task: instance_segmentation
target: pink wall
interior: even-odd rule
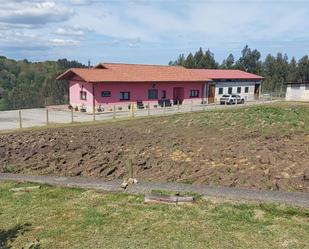
[[[76,106],[76,105],[80,106],[84,104],[86,106],[92,106],[93,104],[92,84],[92,83],[85,82],[81,81],[70,81],[70,93],[69,95],[70,99],[70,103],[72,106]],[[87,93],[87,99],[85,100],[81,100],[80,97],[80,91],[86,91]]]
[[[95,84],[95,97],[96,103],[105,104],[111,103],[128,102],[136,102],[137,100],[148,101],[158,101],[156,100],[148,99],[148,89],[158,89],[158,99],[162,99],[162,91],[165,90],[166,92],[166,99],[173,99],[173,87],[184,87],[184,99],[190,99],[190,90],[199,90],[199,98],[202,98],[203,96],[204,83],[159,83],[150,83],[146,82],[144,83],[99,83]],[[130,92],[130,101],[120,101],[119,96],[120,92],[126,92]],[[101,91],[111,91],[111,97],[101,97]]]
[[[152,105],[157,104],[159,99],[162,99],[162,91],[165,90],[166,92],[166,99],[173,99],[173,91],[174,87],[184,87],[184,103],[193,101],[200,103],[204,95],[204,83],[200,82],[200,83],[193,82],[183,83],[174,82],[162,83],[151,83],[147,82],[135,83],[129,83],[115,82],[113,83],[94,83],[95,101],[96,106],[102,105],[104,106],[112,104],[121,105],[126,105],[131,102],[136,102],[137,100],[141,100],[145,102],[149,101]],[[92,87],[92,83],[83,82],[77,79],[73,79],[70,83],[70,104],[73,106],[80,106],[84,104],[88,109],[93,106]],[[150,101],[148,98],[148,89],[158,89],[158,100],[151,99]],[[130,100],[126,101],[124,100],[120,100],[120,92],[130,92]],[[190,98],[190,90],[199,90],[199,98]],[[87,100],[80,100],[80,92],[82,89],[87,92]],[[101,94],[102,91],[111,91],[111,97],[102,97]]]

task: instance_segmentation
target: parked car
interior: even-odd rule
[[[237,104],[235,103],[240,104],[244,104],[245,101],[244,98],[239,95],[235,94],[224,94],[220,99],[220,104],[230,104],[228,105]]]

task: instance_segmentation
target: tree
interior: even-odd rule
[[[242,51],[242,55],[236,63],[236,68],[252,73],[259,74],[261,73],[261,66],[262,68],[261,62],[260,60],[261,56],[260,52],[257,50],[256,49],[252,50],[246,45]]]
[[[86,67],[76,61],[69,61],[66,59],[61,59],[57,61],[34,62],[30,62],[26,59],[19,61],[12,60],[0,55],[0,110],[15,109],[41,107],[52,104],[63,104],[67,103],[68,84],[64,81],[55,81],[56,76],[63,72],[65,70],[72,67]]]
[[[223,61],[221,66],[220,67],[224,69],[233,69],[235,60],[233,54],[229,54],[227,58],[224,60]]]
[[[297,81],[302,81],[300,82],[309,81],[309,60],[307,55],[306,55],[299,60],[297,70],[296,77]]]

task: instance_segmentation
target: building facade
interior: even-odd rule
[[[286,95],[286,100],[289,101],[309,101],[309,82],[298,83],[296,82],[294,83],[289,83],[287,84]]]
[[[88,112],[93,112],[93,110],[111,110],[116,107],[118,109],[125,109],[129,108],[131,104],[141,103],[145,106],[149,106],[155,108],[163,105],[188,104],[216,103],[223,94],[239,94],[245,97],[247,101],[258,99],[260,95],[262,77],[237,70],[221,70],[189,69],[179,66],[167,66],[147,65],[125,64],[103,63],[94,68],[84,69],[69,69],[57,78],[59,80],[69,80],[69,96],[70,104],[73,108],[86,110]]]

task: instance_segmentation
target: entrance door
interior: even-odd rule
[[[173,101],[175,105],[178,104],[179,101],[179,104],[183,104],[182,103],[184,99],[184,88],[182,87],[176,87],[174,88],[173,89]]]
[[[254,93],[254,95],[255,99],[259,99],[260,89],[260,84],[255,84]]]
[[[209,85],[208,96],[208,103],[214,103],[215,101],[215,85]]]

